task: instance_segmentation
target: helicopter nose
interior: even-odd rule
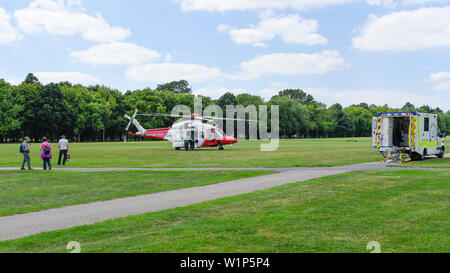
[[[234,144],[238,142],[238,140],[236,138],[227,136],[220,139],[220,141],[224,144]]]

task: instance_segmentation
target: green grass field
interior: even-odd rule
[[[372,141],[368,138],[364,138],[346,139],[318,139],[296,140],[281,140],[279,148],[276,152],[261,152],[260,147],[261,141],[242,141],[234,145],[231,150],[227,145],[224,151],[219,151],[215,148],[209,148],[198,150],[193,152],[175,151],[169,142],[130,142],[126,144],[122,143],[91,143],[71,144],[70,149],[72,160],[67,167],[158,167],[162,168],[177,167],[287,167],[314,166],[336,166],[381,160],[380,155],[370,147]],[[1,144],[0,149],[0,167],[9,167],[20,166],[22,160],[18,144]],[[32,166],[41,168],[42,163],[40,159],[39,144],[34,144],[32,149]],[[55,149],[53,165],[57,163],[57,149]]]
[[[427,159],[423,161],[419,161],[409,162],[409,163],[396,167],[412,167],[431,168],[450,168],[450,158],[438,159],[432,158],[432,157],[429,159]]]
[[[103,222],[97,224],[41,234],[13,241],[0,242],[0,252],[69,252],[64,248],[69,241],[77,241],[81,243],[81,252],[227,252],[367,252],[366,247],[369,241],[379,241],[382,252],[450,252],[450,221],[448,213],[450,209],[450,171],[414,171],[357,172],[331,176],[244,195],[207,202],[182,208]]]
[[[216,183],[267,174],[272,172],[254,171],[227,171],[193,172],[186,171],[180,172],[163,171],[165,172],[139,171],[115,172],[18,172],[0,171],[0,216],[8,215],[64,206],[138,195]]]

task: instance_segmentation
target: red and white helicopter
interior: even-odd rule
[[[230,120],[225,118],[221,118],[202,116],[193,113],[191,116],[156,113],[152,114],[138,114],[137,109],[133,116],[125,115],[124,117],[130,121],[126,129],[129,135],[136,136],[140,136],[153,139],[164,140],[171,142],[176,150],[180,150],[183,148],[187,150],[193,150],[198,148],[211,147],[219,147],[219,150],[224,150],[224,145],[233,145],[239,141],[235,138],[226,135],[223,130],[215,126],[215,121],[220,120]],[[136,119],[136,116],[170,117],[181,119],[168,128],[152,129],[144,129]],[[138,132],[134,133],[129,132],[130,126],[133,124],[138,130]],[[210,123],[203,123],[204,120]],[[234,120],[241,120],[239,119],[231,119]]]

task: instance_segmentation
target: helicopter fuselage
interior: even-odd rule
[[[223,145],[231,145],[239,142],[236,138],[228,136],[224,133],[222,129],[216,127],[210,124],[202,122],[198,120],[186,120],[177,122],[170,128],[143,130],[135,134],[129,133],[131,135],[138,135],[153,139],[166,140],[172,143],[175,149],[180,149],[186,147],[186,142],[193,143],[194,148],[214,147],[218,147],[222,148]]]

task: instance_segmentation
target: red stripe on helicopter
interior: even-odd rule
[[[170,129],[171,128],[165,128],[161,129],[155,129],[147,130],[144,136],[148,138],[159,139],[163,140],[167,134]]]

